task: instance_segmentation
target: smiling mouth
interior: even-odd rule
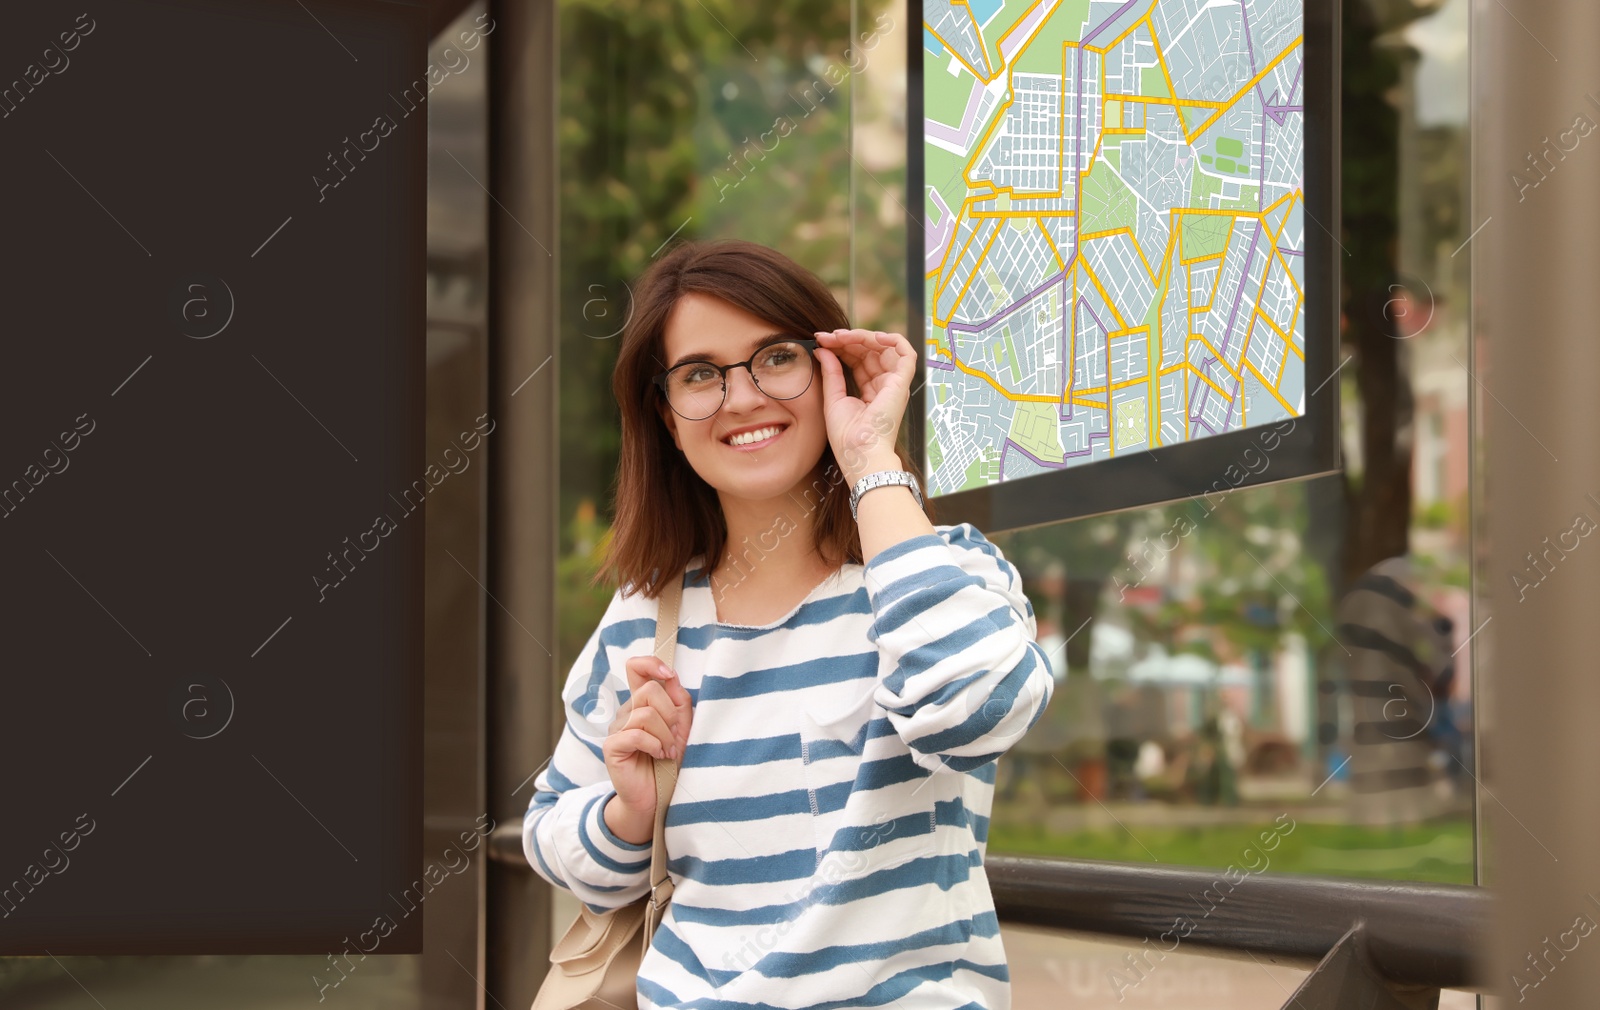
[[[788,425],[780,424],[774,424],[763,428],[722,439],[723,444],[736,449],[746,449],[762,446],[770,442],[787,430]]]

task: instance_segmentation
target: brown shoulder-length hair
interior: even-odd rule
[[[664,577],[681,573],[692,558],[703,554],[707,568],[714,568],[726,549],[726,524],[717,493],[698,474],[672,441],[661,412],[668,409],[652,377],[665,370],[664,327],[679,298],[692,291],[714,296],[781,329],[804,334],[850,327],[848,317],[824,282],[784,254],[755,242],[733,240],[683,241],[649,267],[633,286],[633,312],[623,329],[612,387],[621,415],[620,463],[612,489],[615,519],[593,585],[609,579],[627,595],[642,590],[649,599],[659,595]],[[859,533],[849,508],[849,492],[830,443],[822,451],[811,487],[802,493],[805,507],[816,512],[812,545],[829,564],[862,563]],[[912,469],[903,425],[893,446],[903,468]],[[861,395],[848,365],[844,369],[847,393]],[[923,509],[933,522],[931,501]]]

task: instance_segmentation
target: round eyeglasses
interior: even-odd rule
[[[702,420],[717,412],[725,401],[728,371],[745,366],[759,390],[773,399],[786,400],[800,396],[809,388],[815,371],[813,352],[820,342],[814,338],[792,337],[763,345],[746,361],[721,366],[708,361],[688,361],[653,377],[653,381],[662,391],[673,410],[687,420]]]

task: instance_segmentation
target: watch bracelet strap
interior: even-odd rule
[[[856,487],[852,489],[851,501],[852,517],[859,520],[858,510],[860,499],[869,491],[882,487],[905,486],[910,489],[919,506],[923,505],[923,497],[917,482],[916,475],[907,470],[881,470],[865,475],[856,482]],[[882,473],[904,475],[905,479],[873,484],[865,488],[860,488],[860,484],[869,478]]]

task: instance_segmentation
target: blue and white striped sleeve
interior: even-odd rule
[[[998,758],[1041,717],[1053,693],[1054,679],[1047,657],[1036,641],[1036,619],[1017,570],[971,523],[935,526],[935,533],[911,537],[876,554],[865,567],[866,585],[874,617],[868,634],[883,656],[882,672],[873,696],[910,750],[916,765],[932,770],[970,771]]]
[[[616,595],[574,664],[562,693],[566,722],[550,760],[535,780],[535,790],[523,824],[523,844],[527,859],[537,874],[556,886],[567,889],[597,913],[635,901],[647,891],[651,844],[628,843],[614,835],[603,819],[603,809],[615,791],[604,763],[602,747],[611,723],[629,693],[624,669],[612,667],[612,650],[629,645],[641,634],[654,635],[653,619],[616,621],[620,597]]]

